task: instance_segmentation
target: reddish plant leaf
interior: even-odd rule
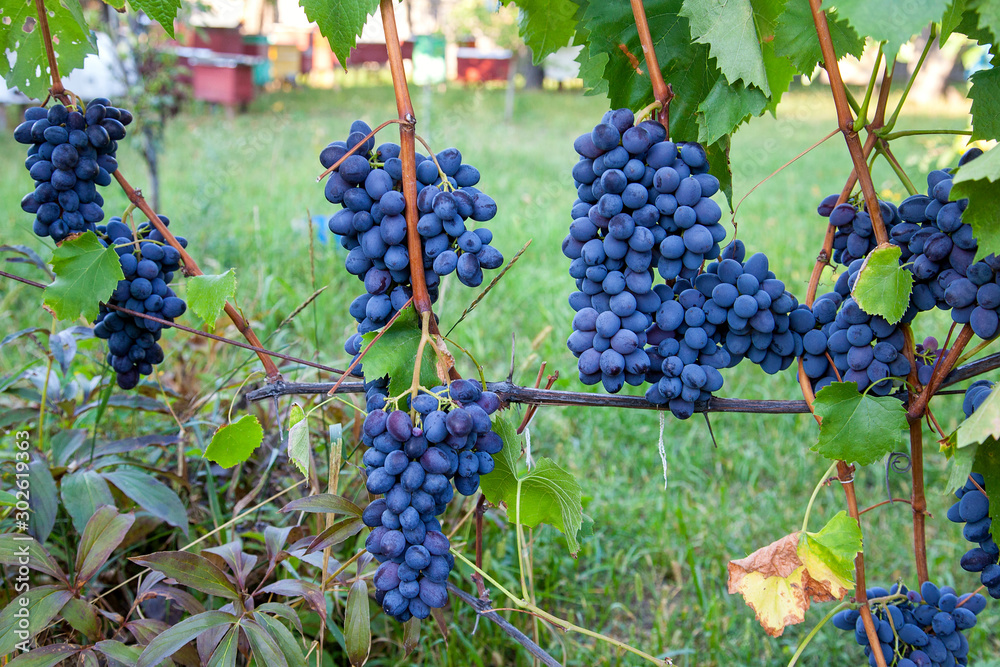
[[[279,511],[284,512],[290,512],[297,511],[332,514],[342,514],[361,518],[362,510],[357,505],[343,497],[332,494],[318,494],[291,501]]]
[[[41,572],[61,581],[69,583],[66,575],[43,547],[34,539],[26,535],[18,534],[0,534],[0,564],[14,566],[25,565],[34,570]],[[23,562],[26,557],[27,562]]]
[[[160,572],[184,585],[210,595],[214,595],[228,599],[237,599],[240,593],[223,571],[204,557],[184,552],[177,551],[173,552],[159,552],[129,559],[138,564]]]
[[[10,667],[53,667],[82,650],[80,646],[72,644],[56,644],[37,648],[29,652],[22,653],[6,664]]]
[[[346,650],[352,667],[360,667],[366,663],[370,653],[371,643],[371,629],[370,608],[368,595],[367,584],[364,580],[360,579],[353,583],[348,595],[344,631]]]
[[[216,627],[232,625],[238,621],[237,616],[221,611],[209,611],[186,619],[162,632],[149,642],[138,659],[136,667],[154,667],[177,652],[189,642],[205,631]]]
[[[134,522],[134,516],[130,513],[120,515],[115,507],[106,505],[98,508],[86,525],[78,548],[76,563],[77,572],[76,581],[78,586],[90,579],[105,563],[112,553],[121,543]]]

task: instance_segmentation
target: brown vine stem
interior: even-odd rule
[[[878,245],[888,244],[889,240],[881,216],[876,193],[857,132],[853,130],[854,120],[846,93],[825,12],[821,6],[821,0],[809,0],[826,70],[830,79],[830,85],[837,112],[839,125],[844,137],[859,180]]]
[[[113,174],[130,202],[144,213],[152,224],[170,245],[180,253],[184,265],[183,269],[186,276],[204,275],[195,261],[180,244],[176,238],[164,224],[156,213],[145,200],[140,192],[133,188],[118,169]],[[225,306],[225,311],[229,318],[255,351],[263,366],[269,382],[274,382],[282,378],[276,366],[267,354],[261,351],[262,347],[261,342],[253,331],[249,323],[233,305],[227,302]]]
[[[935,367],[930,380],[907,410],[907,418],[912,420],[921,418],[930,399],[942,384],[943,380],[949,373],[956,363],[965,347],[971,339],[973,332],[970,324],[965,324],[951,346],[945,359]]]
[[[922,421],[918,418],[909,421],[911,474],[912,483],[911,498],[913,529],[914,557],[919,581],[921,584],[929,579],[929,572],[927,563],[925,523],[926,505],[923,464]],[[915,360],[915,345],[911,327],[907,324],[902,327],[904,334],[904,352],[910,364],[910,372],[908,378],[908,403],[913,401],[915,395],[912,390],[920,385]]]
[[[669,105],[674,96],[671,86],[664,81],[655,51],[649,25],[642,0],[631,0],[631,5],[643,52],[650,78],[655,99],[661,103],[658,120],[667,129],[667,138],[669,138]]]
[[[864,626],[875,656],[877,665],[881,667],[887,667],[886,659],[881,649],[881,644],[876,633],[870,608],[867,604],[864,552],[860,551],[855,559],[855,601],[862,604],[860,611]],[[837,461],[838,478],[844,489],[847,500],[849,514],[858,523],[859,529],[861,524],[853,480],[854,476],[854,469],[845,462]]]
[[[70,99],[66,94],[65,89],[62,83],[59,71],[52,38],[48,22],[48,17],[43,0],[35,0],[35,6],[46,54],[50,69],[50,77],[52,85],[49,91],[50,95],[58,99],[65,104],[70,103]]]
[[[417,227],[418,221],[416,179],[415,116],[408,88],[392,0],[380,0],[380,9],[386,42],[390,70],[399,117],[400,139],[400,157],[402,164],[402,190],[406,204],[404,212],[407,224],[407,249],[410,259],[411,286],[413,293],[413,303],[418,314],[430,313],[429,330],[432,335],[440,336],[437,320],[433,313],[431,299],[428,291],[422,262],[417,260],[423,256],[422,244]],[[452,380],[460,377],[451,363],[447,373]]]
[[[391,327],[396,320],[412,302],[412,296],[389,320],[378,332],[368,344],[361,350],[338,380],[332,386],[327,393],[331,395],[335,394],[346,378],[361,361],[371,348]],[[417,363],[419,366],[420,355],[417,356]],[[419,371],[415,374],[419,377]]]

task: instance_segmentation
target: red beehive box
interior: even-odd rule
[[[511,62],[511,52],[506,50],[496,51],[489,51],[482,49],[462,47],[457,50],[457,76],[459,80],[468,82],[503,81],[507,79]]]
[[[239,28],[206,27],[191,31],[188,41],[189,49],[185,49],[191,76],[194,99],[230,106],[244,105],[255,99],[252,62],[255,56],[259,58],[257,45],[245,43]]]

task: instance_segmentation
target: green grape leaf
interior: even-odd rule
[[[895,3],[873,2],[869,0],[839,0],[837,7],[838,11],[860,34],[867,35],[876,41],[885,41],[884,53],[890,60],[896,55],[900,47],[914,35],[920,32],[932,22],[939,21],[948,7],[949,0],[910,0],[904,9]]]
[[[984,488],[989,494],[1000,487],[1000,444],[992,438],[975,448],[976,450],[972,470],[983,475]],[[961,484],[965,483],[964,477]]]
[[[812,578],[826,583],[833,589],[838,588],[845,592],[836,597],[842,597],[854,583],[854,559],[862,549],[862,534],[857,522],[844,511],[840,511],[817,533],[805,533],[800,536],[798,551],[799,557],[806,566]]]
[[[288,438],[288,457],[304,476],[309,477],[310,452],[311,450],[308,420],[305,411],[298,403],[294,403],[290,411]]]
[[[205,457],[225,468],[230,468],[248,460],[253,453],[263,443],[263,430],[256,416],[247,414],[235,422],[222,426],[216,431],[204,453]]]
[[[892,325],[901,320],[908,306],[913,282],[912,272],[900,265],[901,249],[896,245],[873,250],[864,261],[851,295],[866,313],[883,317]]]
[[[375,378],[387,375],[390,377],[388,391],[390,396],[398,396],[411,385],[413,370],[421,335],[418,316],[414,308],[409,305],[371,347],[362,359],[366,376]],[[428,343],[424,348],[421,366],[420,382],[423,386],[432,387],[439,383],[436,373],[436,358],[432,344]],[[374,340],[379,332],[370,332],[363,335],[362,349]]]
[[[317,24],[323,36],[327,38],[331,48],[341,64],[345,64],[349,55],[369,18],[379,8],[379,0],[299,0],[299,4],[304,10],[309,21]]]
[[[745,86],[755,86],[769,96],[770,92],[763,56],[754,21],[754,10],[749,0],[685,0],[678,14],[689,19],[691,34],[695,41],[709,45],[711,54],[725,77],[732,85],[742,80]]]
[[[519,35],[526,45],[532,50],[533,62],[537,65],[547,56],[570,43],[575,32],[577,6],[570,0],[503,0],[504,5],[514,4],[519,9]]]
[[[181,0],[128,0],[134,10],[141,11],[157,22],[172,39],[175,36],[174,29],[174,21],[181,7]]]
[[[779,19],[774,41],[776,52],[787,58],[800,74],[811,75],[823,58],[809,2],[801,2],[789,1]],[[860,58],[864,50],[865,40],[844,20],[833,10],[827,10],[827,17],[836,56],[850,55]]]
[[[72,320],[82,316],[91,322],[99,315],[99,303],[107,300],[115,289],[119,280],[124,279],[118,256],[113,247],[103,247],[94,232],[88,232],[63,242],[53,253],[52,267],[57,279],[44,289],[44,304],[52,310],[60,320]]]
[[[969,204],[963,215],[963,222],[970,224],[978,243],[978,256],[983,256],[993,253],[1000,253],[1000,150],[992,150],[960,167],[954,178],[951,194],[952,199],[969,198]]]
[[[51,83],[51,74],[40,29],[38,29],[35,3],[31,0],[11,0],[0,5],[0,54],[5,52],[17,55],[12,67],[7,56],[0,58],[0,69],[9,88],[17,88],[29,97],[40,100],[46,96]],[[79,2],[72,0],[50,0],[45,4],[50,32],[56,41],[53,46],[60,73],[64,76],[73,70],[82,67],[87,54],[97,54],[96,39],[88,27]]]
[[[972,100],[971,111],[973,119],[972,140],[992,140],[1000,138],[1000,71],[995,67],[973,73],[971,79],[972,85],[968,94]]]
[[[565,535],[570,553],[575,555],[580,549],[578,537],[583,521],[582,490],[574,476],[547,458],[538,458],[531,469],[527,470],[518,463],[521,451],[520,439],[512,425],[502,418],[494,419],[494,429],[504,442],[503,450],[494,456],[496,467],[492,472],[482,477],[480,483],[482,492],[490,502],[496,505],[503,503],[507,506],[507,520],[532,528],[542,523],[552,525]]]
[[[213,324],[221,314],[228,300],[235,296],[237,285],[235,270],[231,268],[227,272],[217,275],[204,275],[194,276],[188,279],[186,285],[186,292],[187,302],[192,311],[200,317],[206,324]]]
[[[961,23],[966,9],[967,0],[952,0],[941,19],[939,43],[944,44]]]
[[[774,42],[778,19],[784,10],[785,0],[750,0],[754,13],[753,17],[756,36],[761,45],[762,56],[770,92],[770,101],[766,109],[774,113],[783,95],[789,88],[796,74],[796,69],[786,57],[778,53]]]
[[[971,445],[964,448],[952,448],[948,473],[948,480],[942,493],[949,494],[959,487],[963,486],[969,475],[973,471],[973,467],[978,449],[979,445]],[[954,440],[954,433],[949,439]]]
[[[991,391],[987,397],[971,416],[966,419],[959,426],[956,433],[956,447],[960,449],[971,445],[984,443],[991,439],[1000,438],[1000,391]]]
[[[729,134],[733,129],[754,116],[760,115],[768,107],[768,97],[759,89],[754,87],[748,88],[741,83],[730,85],[722,78],[718,78],[708,95],[698,108],[699,134],[698,141],[706,145],[712,144]]]
[[[856,462],[862,466],[874,463],[893,451],[903,451],[907,445],[902,433],[908,429],[905,409],[899,400],[888,396],[880,397],[859,393],[855,382],[834,382],[817,393],[814,405],[815,413],[822,418],[818,441],[811,449],[829,459]]]

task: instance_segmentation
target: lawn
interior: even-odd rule
[[[814,606],[803,624],[772,640],[763,633],[743,600],[726,593],[727,563],[800,528],[805,501],[830,462],[809,451],[818,430],[809,416],[711,415],[714,442],[701,414],[685,422],[666,416],[662,433],[667,458],[667,484],[657,449],[661,423],[656,413],[555,407],[540,409],[531,427],[532,455],[552,458],[579,478],[593,530],[574,559],[557,531],[545,527],[533,531],[534,585],[539,604],[579,625],[613,635],[681,665],[777,665],[787,663],[798,642],[829,608]],[[207,274],[237,268],[239,305],[264,337],[320,287],[329,287],[266,344],[340,368],[349,362],[341,345],[354,326],[346,308],[362,286],[342,268],[343,252],[318,220],[336,210],[323,197],[318,153],[331,140],[344,139],[355,117],[375,124],[396,114],[390,87],[295,92],[262,96],[248,113],[231,117],[207,108],[184,114],[169,125],[161,167],[162,209]],[[605,98],[548,92],[519,92],[513,122],[503,121],[503,91],[455,88],[416,98],[419,133],[437,150],[454,145],[483,175],[480,187],[496,199],[500,212],[490,225],[497,246],[508,259],[530,240],[522,259],[455,331],[454,339],[476,356],[490,379],[503,379],[510,365],[512,335],[516,338],[515,381],[533,383],[541,362],[560,375],[555,388],[580,390],[573,357],[564,346],[573,314],[565,299],[573,288],[560,247],[575,194],[571,177],[573,138],[592,127],[606,109]],[[851,166],[843,140],[836,135],[746,196],[735,219],[739,236],[751,251],[766,251],[777,275],[801,299],[825,230],[815,206],[824,195],[840,190]],[[836,128],[829,96],[808,89],[788,95],[775,118],[758,119],[735,136],[732,154],[735,202],[772,172]],[[447,642],[426,622],[419,652],[406,659],[401,648],[377,644],[376,664],[527,665],[530,658],[486,621],[477,624],[471,609],[452,605]],[[929,431],[925,436],[929,487],[928,557],[934,578],[965,591],[977,580],[957,567],[965,543],[944,515],[951,501],[943,494],[945,464]],[[906,504],[882,506],[864,517],[868,582],[882,584],[916,579],[907,547],[911,516]],[[165,386],[196,377],[205,395],[219,391],[218,379],[247,358],[246,353],[194,343],[177,331],[166,334]],[[17,203],[30,183],[22,168],[23,152],[6,133],[0,139],[0,242],[30,245],[48,256]],[[748,363],[727,373],[721,396],[784,399],[801,397],[792,370],[773,377]],[[960,148],[948,138],[901,138],[893,149],[919,188],[928,170],[953,164]],[[539,642],[568,665],[633,665],[633,656],[542,628]],[[517,587],[515,536],[500,514],[490,512],[485,533],[486,567],[505,585]],[[5,281],[0,296],[7,331],[50,324],[31,289]],[[861,664],[853,638],[829,626],[809,646],[800,664]],[[999,622],[989,612],[969,635],[973,665],[1000,654]],[[447,330],[478,293],[449,278],[437,310]],[[859,501],[865,507],[886,499],[886,470],[876,464],[857,473]],[[829,486],[820,495],[811,523],[814,530],[845,506],[841,490]],[[900,127],[965,127],[965,116],[904,115]],[[881,195],[897,202],[906,194],[884,162],[878,162],[874,178]],[[125,175],[138,188],[147,179],[137,150],[131,144],[118,157]],[[8,374],[37,352],[24,345],[0,349],[0,374]],[[946,429],[958,423],[959,400],[940,398],[935,413]],[[941,319],[917,321],[916,337],[945,336],[948,327]],[[105,189],[109,216],[128,204],[119,190]],[[890,474],[893,495],[909,497],[908,476]],[[316,371],[290,366],[285,378],[313,382]],[[230,384],[218,398],[223,414],[236,390]],[[379,616],[373,632],[400,638]],[[460,565],[452,581],[469,588],[468,571]],[[529,617],[505,611],[519,627],[531,629]],[[98,359],[97,345],[86,344],[86,353]],[[219,322],[219,333],[238,336]]]

